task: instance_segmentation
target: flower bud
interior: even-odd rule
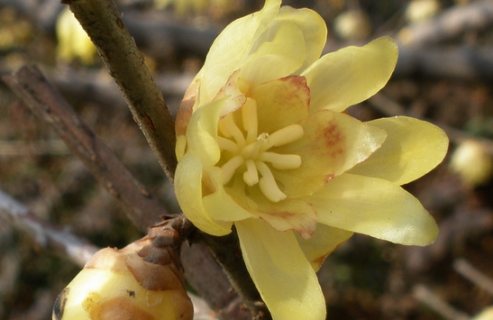
[[[181,241],[176,241],[179,237],[174,229],[166,227],[166,221],[163,228],[152,228],[148,236],[129,245],[121,250],[110,248],[106,248],[99,251],[87,262],[84,268],[62,292],[55,303],[52,320],[173,320],[178,319],[185,320],[193,318],[193,307],[185,289],[183,272],[179,259],[179,249]]]

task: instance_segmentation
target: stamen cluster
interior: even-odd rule
[[[283,170],[295,169],[301,167],[301,156],[294,154],[284,154],[268,151],[272,148],[282,146],[294,142],[303,136],[303,128],[297,124],[290,125],[271,133],[263,132],[259,133],[257,113],[257,102],[249,97],[240,110],[230,113],[220,120],[218,141],[224,163],[221,168],[222,172],[222,181],[224,185],[230,182],[237,171],[242,173],[243,181],[251,187],[257,184],[267,199],[274,202],[278,202],[285,199],[286,195],[282,192],[276,181],[272,168]],[[238,126],[235,119],[241,118],[242,126]]]

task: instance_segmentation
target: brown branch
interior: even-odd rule
[[[174,121],[159,91],[156,86],[140,52],[121,19],[121,14],[112,0],[65,0],[61,2],[69,4],[71,10],[84,28],[97,48],[110,73],[120,88],[135,119],[157,157],[159,162],[169,179],[173,181],[174,172],[176,167],[175,145],[176,141],[174,126]]]
[[[21,204],[0,189],[0,217],[2,217],[24,231],[31,236],[40,247],[49,251],[61,254],[67,257],[77,265],[83,267],[85,263],[98,249],[83,239],[77,237],[72,233],[65,229],[58,228],[41,219]]]
[[[3,79],[9,86],[38,117],[47,123],[51,124],[70,149],[72,153],[81,159],[91,173],[109,193],[115,196],[126,209],[127,217],[142,231],[147,233],[147,228],[159,220],[160,216],[166,213],[159,201],[149,194],[124,166],[112,151],[94,135],[92,131],[86,126],[60,94],[44,77],[36,67],[22,67],[16,74],[3,76]]]

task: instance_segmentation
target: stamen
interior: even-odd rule
[[[228,151],[234,154],[236,154],[239,152],[239,148],[237,144],[234,142],[228,139],[219,136],[218,139],[218,144],[220,149]]]
[[[259,184],[260,189],[267,199],[274,202],[278,202],[285,199],[287,197],[279,188],[271,171],[266,164],[260,161],[256,161],[257,168],[262,176],[260,179]]]
[[[253,159],[257,158],[260,150],[260,144],[258,143],[252,143],[243,148],[243,149],[241,152],[242,156],[245,158]]]
[[[297,124],[293,124],[278,130],[271,134],[269,138],[269,147],[281,146],[295,141],[299,139],[303,136],[304,132],[302,126]]]
[[[242,110],[242,115],[243,127],[247,134],[246,140],[248,144],[252,142],[257,138],[258,133],[258,127],[257,110],[256,101],[248,97],[247,99],[241,110]]]
[[[246,164],[247,170],[244,172],[243,177],[244,180],[247,185],[252,186],[258,183],[259,181],[258,173],[257,168],[253,160],[250,159],[246,161]]]
[[[234,174],[237,168],[241,166],[244,162],[244,158],[242,156],[238,155],[232,158],[221,167],[222,173],[222,181],[223,185],[227,184],[230,181]]]
[[[302,162],[301,163],[301,158],[299,155],[291,154],[281,154],[270,152],[264,152],[259,156],[258,160],[263,161],[270,162],[274,168],[284,170],[295,169],[300,167]]]
[[[227,138],[233,137],[234,139],[237,143],[240,148],[242,148],[245,144],[245,139],[242,132],[241,131],[236,124],[232,113],[228,114],[224,118],[219,121],[219,129],[223,136]]]

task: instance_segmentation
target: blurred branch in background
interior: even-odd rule
[[[60,94],[44,77],[36,67],[24,67],[14,74],[4,76],[3,79],[31,110],[36,115],[42,120],[52,125],[74,155],[78,156],[84,163],[88,169],[106,190],[120,200],[124,207],[128,217],[141,231],[146,232],[148,227],[158,221],[160,216],[166,214],[165,208],[151,195],[145,190],[144,186],[134,179],[132,175],[123,165],[108,147],[102,143],[82,121]]]
[[[83,267],[85,263],[98,249],[94,246],[84,239],[76,237],[73,233],[66,229],[60,229],[39,218],[24,206],[4,192],[0,189],[0,221],[5,221],[12,224],[18,228],[24,231],[32,237],[35,241],[36,245],[51,253],[55,253],[68,258],[79,267]]]
[[[421,284],[417,284],[413,289],[413,294],[415,298],[421,302],[429,307],[440,315],[443,319],[450,320],[469,320],[470,318],[467,314],[457,310],[449,304],[444,301],[430,290],[427,286]]]
[[[396,39],[402,44],[406,46],[421,47],[437,44],[454,38],[468,32],[485,29],[493,25],[493,2],[489,0],[472,1],[465,4],[458,4],[446,10],[444,10],[437,16],[429,20],[414,24],[399,31]]]

